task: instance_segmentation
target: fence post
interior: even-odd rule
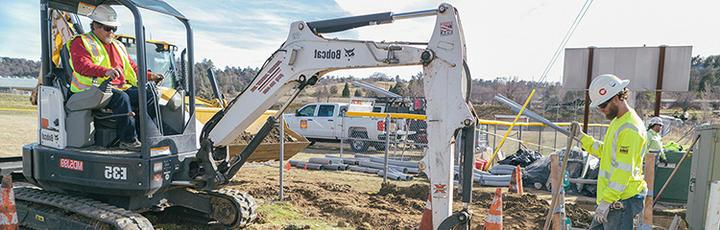
[[[519,130],[518,135],[518,149],[522,148],[522,142],[523,126],[518,126]]]
[[[490,138],[489,131],[489,123],[488,125],[484,125],[485,127],[484,131],[485,133],[485,145],[489,146],[489,136]]]
[[[544,129],[544,126],[540,126],[538,133],[538,153],[542,152],[541,151],[542,142],[540,141],[542,141],[542,137]]]
[[[284,176],[284,167],[285,135],[285,122],[284,117],[285,116],[281,115],[279,121],[280,119],[279,125],[280,123],[280,146],[279,173],[279,187],[280,185],[279,192],[279,200],[283,200],[284,196],[284,190],[283,186]]]
[[[342,117],[341,118],[341,126],[340,130],[341,134],[339,135],[340,137],[340,148],[339,152],[341,160],[343,158],[344,140],[345,139],[347,134],[344,132],[346,131],[344,127],[345,127],[345,115],[341,113]]]
[[[555,150],[557,149],[557,145],[558,131],[556,130],[554,130],[554,138],[553,149]]]
[[[497,124],[494,124],[493,127],[494,127],[493,144],[492,143],[493,150],[496,149],[497,129]],[[488,164],[490,163],[489,161]]]
[[[389,151],[390,137],[389,127],[390,125],[390,114],[386,114],[385,123],[385,139],[386,137],[385,145],[384,166],[384,168],[383,183],[387,183],[388,173],[389,175],[388,158]]]

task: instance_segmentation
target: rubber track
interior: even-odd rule
[[[225,226],[233,229],[238,228],[245,228],[255,220],[257,215],[256,212],[256,207],[257,205],[254,198],[245,192],[240,191],[231,189],[220,189],[218,190],[208,191],[208,196],[209,195],[224,199],[230,199],[234,203],[236,207],[239,212],[240,218],[231,226]]]
[[[86,217],[95,220],[108,224],[116,229],[131,230],[137,230],[154,229],[152,224],[148,219],[137,213],[92,199],[76,196],[46,191],[40,189],[27,187],[22,187],[18,188],[14,188],[15,199],[54,207],[69,211]]]

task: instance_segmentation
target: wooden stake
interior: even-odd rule
[[[650,227],[653,226],[653,198],[654,180],[655,174],[654,176],[655,160],[655,153],[649,152],[645,155],[644,163],[645,163],[644,173],[645,179],[647,185],[648,193],[644,200],[645,204],[643,212],[643,220],[642,224]]]
[[[564,207],[564,193],[561,193],[562,183],[564,175],[572,149],[574,137],[578,130],[579,125],[575,122],[571,126],[571,135],[568,136],[566,149],[562,164],[558,164],[559,160],[559,156],[556,154],[551,154],[551,179],[552,197],[550,209],[546,217],[546,220],[543,229],[548,230],[552,219],[555,222],[554,229],[560,230],[564,224],[564,213],[555,213],[556,207],[561,201]]]
[[[551,202],[551,208],[550,212],[552,213],[552,229],[556,230],[560,230],[560,224],[562,220],[560,213],[554,211],[561,200],[564,201],[564,199],[561,199],[562,194],[560,194],[560,190],[562,187],[561,179],[562,177],[560,170],[561,170],[559,159],[559,157],[556,153],[551,156],[551,183],[552,187],[553,202]]]

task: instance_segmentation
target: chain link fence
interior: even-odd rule
[[[350,156],[354,154],[381,155],[387,153],[390,159],[416,160],[422,158],[428,143],[427,122],[422,119],[381,117],[377,114],[373,117],[356,117],[350,116],[344,117],[342,122],[343,130],[347,130],[341,138],[338,147],[343,155]],[[512,130],[501,150],[505,155],[514,153],[519,149],[527,149],[537,151],[544,155],[563,149],[567,140],[565,135],[540,123],[532,122],[518,122]],[[483,151],[496,150],[511,122],[491,120],[480,120],[476,127],[476,133],[478,152]],[[607,128],[607,124],[589,124],[587,134],[601,140]],[[557,123],[562,127],[569,127],[570,123]]]
[[[401,118],[391,118],[387,114],[385,118],[377,117],[342,117],[342,130],[346,130],[345,135],[340,138],[339,148],[342,154],[387,154],[390,159],[420,159],[424,154],[424,150],[427,146],[428,141],[427,132],[427,123],[423,120],[419,119]]]

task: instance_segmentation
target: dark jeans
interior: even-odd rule
[[[114,115],[121,114],[127,114],[131,111],[135,111],[135,117],[121,116],[116,118],[117,124],[117,135],[121,142],[129,143],[134,141],[139,134],[139,130],[138,114],[139,109],[138,104],[139,99],[138,94],[138,90],[135,86],[123,91],[116,89],[112,89],[113,94],[107,107],[112,109]],[[148,113],[145,113],[146,121],[152,122],[151,117],[155,117],[154,100],[153,94],[150,90],[146,90],[147,97],[146,98],[148,102]]]
[[[116,126],[116,133],[121,142],[130,143],[134,141],[137,137],[136,132],[135,118],[128,116],[120,116],[115,118],[117,123]],[[132,111],[132,107],[129,95],[125,92],[114,88],[112,90],[113,93],[109,103],[108,103],[107,107],[112,109],[114,115],[127,114]]]
[[[633,228],[633,221],[634,217],[642,211],[644,207],[644,197],[637,196],[625,200],[621,200],[624,207],[623,209],[611,209],[608,214],[607,222],[602,224],[598,223],[594,220],[592,222],[589,229],[594,230],[606,229],[607,230],[623,230],[627,229],[632,230]]]

